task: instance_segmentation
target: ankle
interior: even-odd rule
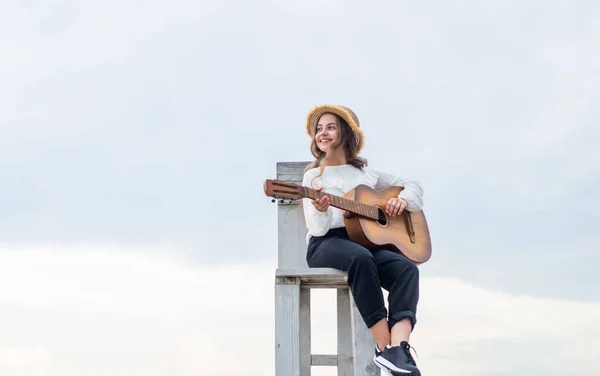
[[[410,321],[406,318],[396,323],[390,330],[390,337],[391,346],[399,346],[403,342],[409,342],[412,330],[412,326]]]

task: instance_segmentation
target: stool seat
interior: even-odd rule
[[[348,280],[347,273],[333,268],[313,268],[291,269],[278,269],[276,271],[276,278],[299,278],[302,287],[321,288],[329,288],[348,289],[347,278]]]

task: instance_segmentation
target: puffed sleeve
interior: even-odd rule
[[[407,201],[407,210],[413,212],[422,210],[424,204],[423,199],[423,193],[424,191],[421,183],[414,179],[402,177],[376,170],[370,169],[371,172],[377,176],[377,182],[375,188],[377,190],[381,190],[391,186],[399,186],[404,188],[401,192],[398,197]]]
[[[305,221],[309,234],[313,236],[323,236],[328,232],[332,224],[333,214],[332,215],[332,205],[325,212],[321,212],[316,209],[312,203],[312,199],[304,198],[302,201]],[[315,174],[314,170],[309,170],[304,174],[302,185],[314,188],[311,183]]]

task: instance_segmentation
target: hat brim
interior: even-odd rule
[[[307,116],[306,131],[309,136],[314,137],[316,127],[321,116],[326,113],[332,113],[337,115],[344,119],[348,123],[358,142],[357,148],[357,152],[360,152],[364,144],[364,135],[360,127],[358,118],[353,111],[346,107],[334,105],[319,105],[312,109]]]

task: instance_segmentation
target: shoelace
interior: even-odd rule
[[[415,348],[409,344],[407,344],[405,348],[404,345],[402,348],[406,355],[409,361],[410,362],[414,365],[416,366],[416,363],[410,352],[410,349],[412,349],[417,357],[418,359],[418,355],[417,352]]]

